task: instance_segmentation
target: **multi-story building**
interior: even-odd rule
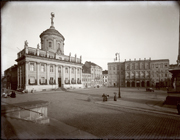
[[[88,88],[91,87],[91,73],[86,73],[82,72],[82,83],[84,88]]]
[[[123,62],[110,62],[112,63],[108,63],[108,86],[115,86],[113,87],[119,86],[119,76],[120,78],[120,84],[121,86],[125,86],[124,83],[125,83],[124,79],[125,81],[125,74],[124,76],[125,72],[124,74],[125,70],[125,66],[124,68],[125,63]]]
[[[168,86],[169,82],[168,82],[171,77],[170,78],[169,67],[169,60],[167,59],[164,59],[160,60],[152,60],[151,63],[151,78],[152,86],[156,86],[157,87],[162,86],[160,87],[164,86]]]
[[[63,87],[64,88],[79,88],[83,87],[82,82],[82,66],[83,64],[81,63],[82,59],[81,56],[79,59],[75,54],[75,57],[72,57],[71,54],[67,55],[64,54],[64,40],[65,40],[64,36],[55,29],[53,20],[54,16],[54,13],[51,13],[51,24],[50,28],[44,31],[40,34],[41,46],[41,50],[39,45],[38,43],[37,48],[29,47],[27,41],[25,41],[24,49],[22,51],[18,52],[16,62],[17,60],[17,88],[25,89],[29,91],[34,90],[38,91],[47,90],[51,90],[51,89]]]
[[[167,59],[158,60],[144,59],[145,60],[138,59],[140,60],[133,59],[135,60],[131,60],[123,62],[114,62],[108,63],[108,82],[109,80],[108,86],[119,86],[119,76],[120,78],[120,85],[126,87],[140,87],[159,86],[161,82],[161,86],[167,86],[168,84],[168,80],[166,79],[170,78],[168,70],[169,66],[169,60]],[[120,67],[119,69],[119,65],[120,63]],[[120,76],[119,74],[120,71]]]
[[[2,83],[6,85],[5,89],[6,88],[7,89],[11,89],[16,90],[17,88],[17,65],[13,65],[15,66],[12,66],[4,71],[4,76],[5,74],[4,79],[7,79],[5,80],[6,82],[7,83]]]
[[[86,73],[90,73],[91,75],[91,86],[94,87],[98,86],[102,86],[103,82],[102,75],[102,68],[96,64],[88,61],[86,61],[82,68],[83,68],[83,72]]]
[[[103,72],[102,70],[103,82],[103,86],[108,86],[108,72],[109,71],[105,70]]]

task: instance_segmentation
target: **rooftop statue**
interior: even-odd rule
[[[51,14],[51,27],[49,28],[54,28],[54,24],[53,19],[55,16],[55,15],[52,11]]]
[[[25,44],[24,47],[28,47],[28,44],[27,39],[24,44]]]

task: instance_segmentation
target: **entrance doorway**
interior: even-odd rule
[[[58,78],[58,84],[60,88],[61,86],[61,78]]]

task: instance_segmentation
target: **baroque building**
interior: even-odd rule
[[[161,84],[160,83],[165,86],[167,86],[167,79],[170,78],[168,70],[169,66],[169,61],[168,59],[156,60],[147,59],[141,60],[142,59],[137,60],[135,59],[134,61],[132,60],[121,62],[114,62],[108,63],[108,86],[119,86],[119,76],[120,78],[120,86],[125,87],[141,87],[158,86]],[[120,67],[119,65],[120,63]],[[157,69],[158,67],[158,71]]]
[[[91,76],[91,83],[90,85],[91,87],[102,86],[103,82],[102,75],[102,68],[96,64],[92,62],[86,61],[82,68],[83,68],[83,73],[89,73]]]
[[[83,87],[82,82],[82,57],[78,58],[76,54],[74,57],[70,55],[72,54],[66,55],[64,53],[64,43],[65,39],[63,35],[57,30],[56,29],[55,30],[53,18],[54,20],[54,13],[51,13],[51,24],[50,28],[44,31],[40,34],[41,45],[41,49],[38,43],[37,48],[35,48],[28,46],[28,42],[26,40],[25,42],[24,49],[17,53],[17,89],[25,89],[29,91],[34,90],[38,91],[54,89],[61,88],[81,88]]]
[[[109,71],[105,70],[103,72],[102,70],[103,82],[103,86],[108,86],[108,72]]]

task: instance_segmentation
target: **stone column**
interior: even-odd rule
[[[19,77],[20,79],[19,74],[19,64],[17,70],[18,82],[18,89],[20,87],[19,82]]]
[[[36,71],[36,75],[37,85],[39,85],[39,67],[40,63],[38,61],[37,63],[36,67],[37,65]]]
[[[58,83],[58,65],[55,65],[55,74],[56,86]]]
[[[71,67],[69,67],[69,75],[70,85],[71,83]]]
[[[65,74],[65,68],[66,67],[62,66],[62,73],[61,71],[62,75],[62,83],[64,86],[64,82],[65,78],[64,80]]]
[[[26,78],[25,83],[27,87],[29,81],[28,74],[29,69],[28,68],[29,62],[27,60],[25,63],[25,75],[26,73],[25,78],[25,80]]]
[[[82,85],[82,69],[81,67],[80,70],[80,79],[81,81],[80,81]]]
[[[21,89],[21,79],[22,67],[21,69],[22,65],[20,63],[19,72],[19,79],[20,77],[19,83]]]
[[[75,84],[77,84],[77,67],[75,67]]]
[[[49,72],[50,72],[49,68],[49,64],[47,64],[46,74],[47,84],[48,86],[49,84]]]

